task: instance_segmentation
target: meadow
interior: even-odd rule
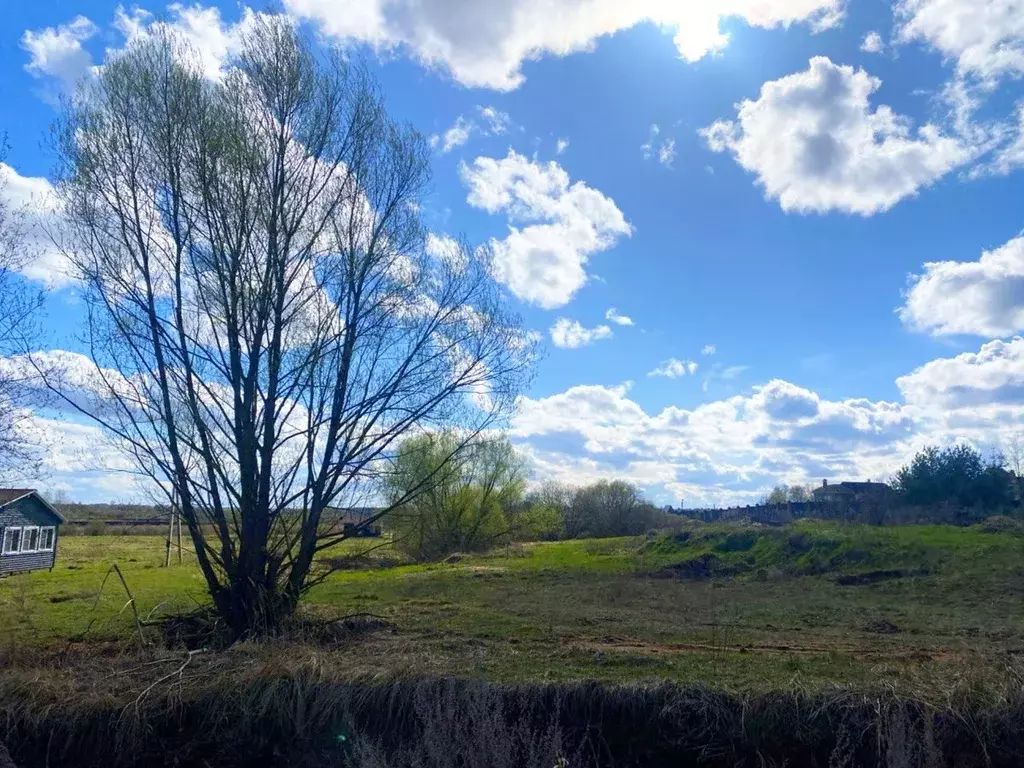
[[[781,528],[681,525],[676,531],[640,537],[517,544],[432,564],[402,563],[385,540],[353,540],[329,555],[343,567],[307,595],[301,628],[288,635],[215,652],[168,631],[163,619],[207,604],[202,578],[189,558],[164,568],[164,540],[158,536],[79,536],[62,538],[56,568],[0,580],[0,737],[24,765],[539,765],[1012,765],[1020,751],[1024,641],[1024,537],[1015,525],[873,527],[805,521]]]
[[[362,631],[330,645],[331,664],[361,674],[445,674],[501,681],[592,679],[609,682],[657,678],[740,691],[767,691],[797,685],[813,688],[838,684],[883,685],[922,692],[968,675],[979,683],[1003,680],[1024,650],[1024,612],[1018,610],[1024,585],[1024,535],[948,526],[867,527],[807,521],[778,530],[701,526],[662,536],[509,545],[483,555],[456,556],[443,563],[395,565],[395,554],[375,540],[348,541],[331,557],[349,556],[362,567],[339,571],[310,593],[303,612],[321,619],[363,619]],[[55,570],[19,575],[0,583],[0,647],[84,647],[101,643],[131,646],[136,639],[135,615],[117,575],[108,575],[110,564],[117,563],[143,620],[188,611],[207,602],[202,576],[190,561],[164,568],[164,541],[158,536],[64,536]]]

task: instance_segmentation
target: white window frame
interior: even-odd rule
[[[21,554],[30,554],[39,552],[38,544],[40,540],[39,537],[40,526],[22,526],[22,539],[21,543],[22,547],[20,551]],[[29,537],[31,531],[35,531],[36,535],[36,546],[32,548],[28,548],[27,544]]]
[[[56,530],[55,526],[41,526],[39,529],[39,540],[38,538],[39,548],[35,551],[40,552],[53,552],[56,538]],[[44,534],[48,534],[49,544],[46,548],[42,546]]]
[[[8,526],[3,529],[2,550],[2,555],[16,555],[22,552],[21,546],[24,544],[24,526]],[[18,542],[19,546],[18,550],[7,549],[8,532],[19,531],[20,533]]]

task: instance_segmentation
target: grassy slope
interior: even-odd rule
[[[307,610],[330,616],[365,611],[384,617],[396,627],[341,644],[328,655],[337,674],[447,673],[501,680],[594,678],[608,681],[666,678],[744,690],[837,684],[888,685],[938,693],[964,677],[999,684],[1018,674],[1016,650],[1024,648],[1024,613],[1020,609],[1024,537],[948,527],[871,528],[806,522],[778,530],[697,529],[690,539],[615,539],[526,545],[446,564],[338,573],[310,595]],[[128,638],[131,625],[122,588],[110,579],[94,613],[94,597],[110,562],[118,561],[143,613],[183,609],[205,600],[202,579],[192,565],[162,569],[163,545],[158,537],[66,537],[56,569],[0,581],[0,642],[59,644],[96,617],[93,638]],[[859,586],[839,586],[837,575],[893,568],[926,569],[929,573]],[[702,558],[722,575],[702,581],[663,575],[677,564]],[[876,630],[892,625],[902,631],[883,635]]]

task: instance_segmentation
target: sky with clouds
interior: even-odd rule
[[[342,46],[378,76],[391,113],[428,136],[434,179],[422,211],[436,249],[454,237],[492,246],[495,278],[527,327],[545,339],[546,352],[508,427],[538,480],[620,477],[638,482],[657,502],[698,506],[750,501],[778,482],[886,478],[921,445],[966,440],[988,452],[1024,428],[1024,183],[1024,0],[633,0],[283,0],[278,7],[319,42]],[[0,127],[10,142],[5,193],[43,228],[50,221],[48,132],[63,96],[105,60],[156,23],[172,24],[201,52],[204,70],[213,77],[230,57],[252,11],[236,2],[129,6],[103,0],[11,4],[0,21]],[[138,497],[129,464],[107,448],[97,428],[68,413],[40,405],[32,428],[47,448],[45,487],[86,501]],[[23,277],[47,289],[45,353],[64,358],[84,351],[74,338],[83,313],[74,285],[44,236],[34,233],[35,257]]]

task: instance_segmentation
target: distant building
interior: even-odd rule
[[[64,520],[63,516],[34,489],[0,489],[0,574],[52,568],[55,562],[59,529]]]
[[[332,517],[336,521],[340,519],[345,535],[353,537],[377,537],[382,534],[381,519],[373,519],[383,510],[376,508],[367,507],[337,508],[332,507],[325,510],[324,515],[329,521]]]
[[[820,488],[815,489],[812,494],[814,501],[822,503],[840,504],[847,505],[873,501],[884,501],[894,492],[886,483],[872,482],[861,482],[845,481],[830,485],[826,478]]]

